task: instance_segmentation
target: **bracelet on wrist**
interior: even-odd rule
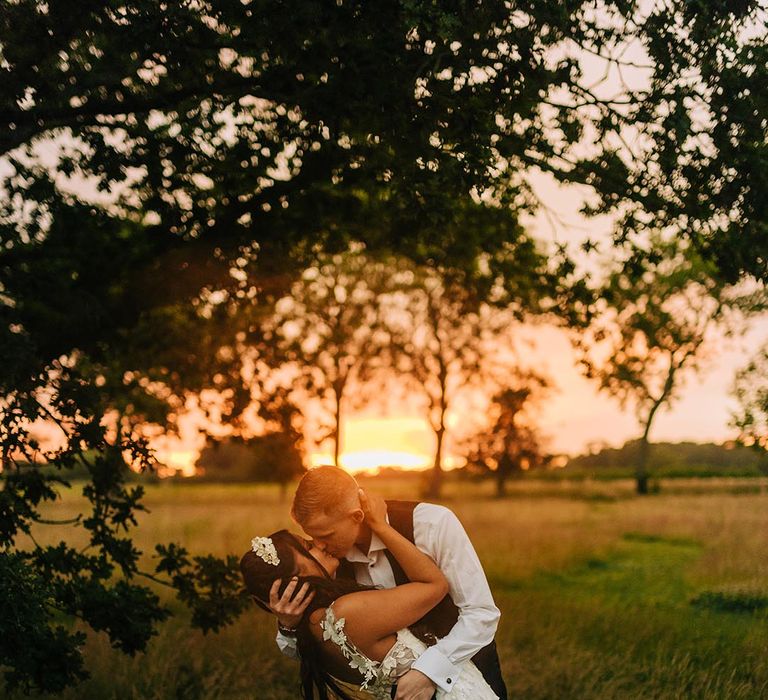
[[[282,633],[289,636],[295,636],[297,632],[296,628],[293,628],[285,626],[278,621],[278,630]]]

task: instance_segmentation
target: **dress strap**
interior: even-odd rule
[[[375,682],[378,678],[378,670],[379,664],[366,656],[348,639],[344,630],[346,619],[342,618],[336,618],[331,604],[326,609],[324,619],[320,621],[320,626],[323,631],[323,641],[330,640],[339,647],[343,655],[349,662],[350,667],[357,670],[363,675],[364,679],[360,687],[366,689],[371,682]]]

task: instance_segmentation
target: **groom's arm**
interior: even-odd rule
[[[414,513],[414,538],[416,546],[434,559],[448,580],[451,598],[459,609],[459,618],[449,634],[422,654],[412,667],[427,676],[439,687],[446,692],[450,691],[458,675],[457,665],[470,658],[494,639],[500,616],[500,612],[494,603],[484,571],[473,546],[457,517],[448,508],[426,503],[416,505]]]
[[[298,659],[298,654],[296,640],[296,636],[289,636],[285,634],[278,629],[276,638],[276,642],[280,651],[285,655],[291,658]]]

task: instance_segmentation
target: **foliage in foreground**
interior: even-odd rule
[[[123,451],[132,451],[133,460],[145,470],[150,469],[150,455],[143,440],[126,438],[118,431],[110,436],[97,411],[90,416],[75,408],[70,391],[90,392],[98,407],[99,391],[61,368],[59,376],[50,383],[54,393],[43,401],[38,394],[17,391],[5,396],[1,425],[4,461],[0,498],[0,558],[3,614],[0,618],[0,664],[4,667],[7,686],[56,692],[87,676],[81,652],[83,631],[73,631],[68,622],[76,618],[94,630],[105,632],[114,647],[130,655],[143,650],[170,610],[146,584],[146,580],[158,581],[176,590],[178,598],[191,608],[193,623],[205,631],[216,630],[232,621],[246,604],[235,557],[190,556],[182,546],[156,545],[156,564],[150,572],[140,569],[141,551],[133,544],[130,529],[137,524],[136,513],[142,511],[143,486],[126,480],[130,472]],[[29,404],[55,417],[68,439],[61,448],[46,455],[55,468],[40,469],[37,465],[37,444],[29,436]],[[83,490],[86,505],[74,518],[48,519],[43,512],[59,498],[59,490],[70,488],[66,470],[78,463],[89,472]],[[54,527],[61,540],[54,544],[39,544],[37,537],[46,526]],[[70,544],[80,535],[88,543],[82,548]],[[12,454],[26,457],[26,461],[13,461]]]

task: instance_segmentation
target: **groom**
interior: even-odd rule
[[[396,700],[411,700],[431,698],[438,687],[449,693],[457,675],[457,665],[471,658],[494,691],[503,700],[507,698],[494,639],[500,613],[494,602],[481,564],[469,539],[455,515],[445,507],[427,503],[387,501],[388,522],[436,562],[448,580],[450,593],[422,619],[424,626],[440,640],[424,652],[397,684]],[[341,560],[336,576],[352,576],[361,584],[389,588],[408,582],[401,567],[379,539],[366,525],[360,504],[358,484],[348,473],[336,467],[325,466],[310,470],[301,479],[294,497],[291,515],[318,547]],[[302,601],[292,600],[293,587],[289,585],[281,598],[271,598],[271,608],[278,618],[278,647],[287,655],[296,656],[295,635],[291,634],[301,615]]]

